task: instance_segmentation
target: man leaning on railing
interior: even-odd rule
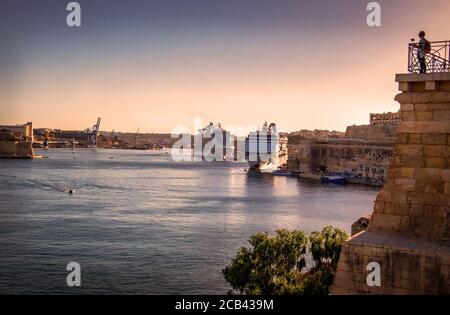
[[[426,59],[426,54],[430,53],[431,51],[431,43],[425,38],[425,34],[426,35],[424,31],[420,31],[419,36],[420,40],[418,44],[414,44],[414,47],[418,49],[417,56],[419,61],[420,67],[420,73],[425,73],[427,72]]]

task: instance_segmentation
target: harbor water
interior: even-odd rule
[[[249,167],[242,163],[218,162],[174,162],[166,152],[79,149],[73,150],[60,149],[43,152],[50,158],[37,160],[0,159],[0,294],[13,293],[45,294],[49,293],[122,294],[225,294],[230,288],[223,279],[221,271],[235,255],[240,246],[246,246],[250,235],[264,231],[272,233],[281,228],[300,229],[308,233],[328,225],[342,228],[349,232],[351,224],[358,218],[371,212],[378,189],[355,185],[340,186],[288,177],[247,175],[244,170]],[[66,282],[66,267],[69,262],[78,262],[81,267],[81,288],[68,288]],[[72,188],[75,194],[67,193]]]

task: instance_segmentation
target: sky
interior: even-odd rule
[[[92,126],[98,117],[102,117],[101,130],[110,131],[170,132],[177,126],[193,127],[195,117],[227,126],[257,126],[267,121],[276,123],[282,131],[309,129],[345,130],[348,125],[367,124],[371,112],[397,111],[399,106],[394,100],[398,87],[394,80],[396,73],[405,73],[407,68],[407,43],[423,29],[430,41],[450,39],[450,0],[381,0],[381,27],[370,28],[366,22],[368,1],[360,0],[221,0],[126,0],[80,0],[82,27],[70,28],[66,23],[68,0],[1,0],[0,5],[0,124],[14,124],[32,121],[35,127],[42,127],[80,130]]]

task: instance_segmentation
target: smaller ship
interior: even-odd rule
[[[313,173],[304,173],[298,175],[299,178],[313,180],[319,181],[326,184],[331,183],[341,185],[346,184],[347,180],[347,177],[339,175],[332,175]]]

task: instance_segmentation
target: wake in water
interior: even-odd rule
[[[26,179],[15,176],[9,175],[0,174],[0,178],[2,178],[2,183],[8,185],[16,185],[18,186],[34,188],[46,190],[53,190],[59,192],[70,193],[71,190],[73,192],[80,189],[79,185],[63,184],[65,185],[60,184],[56,184],[46,181],[34,179]]]
[[[95,183],[89,183],[89,182],[81,184],[79,183],[53,183],[48,181],[35,179],[30,179],[22,178],[17,176],[1,174],[0,173],[1,183],[9,186],[13,185],[23,187],[28,187],[37,189],[48,190],[52,190],[65,193],[73,194],[77,191],[83,189],[91,188],[112,190],[123,191],[123,188],[107,185]]]

